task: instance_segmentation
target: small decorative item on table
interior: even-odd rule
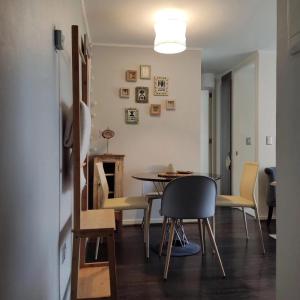
[[[150,109],[150,115],[153,116],[160,116],[161,114],[161,105],[159,104],[151,104]]]
[[[154,95],[157,96],[168,96],[168,79],[167,77],[159,76],[155,76],[154,79]]]
[[[126,73],[126,81],[131,82],[136,82],[137,80],[137,71],[135,70],[127,70]]]
[[[151,79],[151,66],[149,65],[140,65],[140,79],[147,79],[147,80]]]
[[[139,116],[138,109],[134,108],[126,108],[125,111],[125,122],[128,124],[138,124],[139,120]]]
[[[102,137],[106,139],[107,143],[107,153],[109,153],[109,140],[114,137],[115,133],[114,131],[108,128],[106,130],[102,131]]]
[[[172,178],[176,178],[186,176],[193,174],[193,172],[191,171],[180,171],[172,172],[166,171],[168,172],[159,173],[158,176],[161,177]]]
[[[129,98],[130,96],[130,89],[128,88],[120,88],[119,93],[120,98]]]
[[[149,99],[148,96],[149,98],[149,88],[147,87],[136,87],[135,90],[135,98],[137,99],[135,99],[137,103],[148,103]]]
[[[176,109],[176,105],[175,100],[166,100],[166,110],[174,110]]]

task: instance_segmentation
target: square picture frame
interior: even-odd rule
[[[122,98],[129,98],[130,96],[130,89],[128,88],[120,88],[119,91],[119,97]]]
[[[154,95],[157,96],[168,96],[168,78],[164,76],[155,76],[154,79]]]
[[[138,124],[139,120],[139,112],[137,108],[125,108],[125,123],[128,124]]]
[[[126,73],[126,81],[131,82],[136,82],[137,80],[137,71],[135,70],[127,70]]]
[[[149,65],[140,65],[140,79],[146,80],[150,80],[151,78],[151,66]]]
[[[135,99],[136,103],[148,103],[149,101],[149,88],[147,87],[136,87],[135,90]]]
[[[176,109],[176,104],[175,100],[166,100],[166,110],[171,111],[177,110]]]
[[[161,114],[161,104],[151,104],[150,107],[150,115],[153,116],[160,116]]]

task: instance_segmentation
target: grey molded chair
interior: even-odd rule
[[[169,183],[165,189],[162,197],[161,206],[161,212],[164,218],[162,238],[160,246],[160,256],[161,254],[163,245],[166,235],[166,225],[168,218],[170,221],[170,228],[166,259],[164,271],[164,279],[167,279],[168,271],[173,240],[174,236],[175,224],[178,220],[187,219],[198,219],[200,238],[203,247],[202,220],[204,225],[204,231],[207,230],[212,246],[216,253],[223,276],[225,277],[225,273],[212,230],[208,218],[213,217],[215,213],[216,194],[217,192],[216,182],[211,178],[203,176],[186,176],[174,180]]]

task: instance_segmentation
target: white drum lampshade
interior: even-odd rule
[[[154,50],[159,53],[168,54],[173,54],[183,52],[186,48],[186,22],[183,14],[179,12],[175,11],[162,11],[157,15],[157,19],[155,25],[155,35],[156,33],[154,44]]]

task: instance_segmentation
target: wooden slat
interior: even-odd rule
[[[81,199],[80,176],[80,120],[80,82],[79,59],[78,55],[79,47],[79,33],[78,26],[72,25],[72,60],[73,82],[73,151],[73,155],[74,165],[73,169],[74,175],[74,215],[74,229],[77,230],[80,228],[80,215],[81,207],[80,203]]]
[[[109,267],[91,267],[89,268],[83,268],[79,270],[78,290],[77,297],[79,299],[89,299],[96,298],[110,297],[111,293],[110,288],[110,284]]]
[[[96,230],[108,230],[110,229],[114,230],[115,228],[115,219],[114,210],[112,209],[98,209],[96,210],[92,210],[82,211],[81,214],[81,226],[80,231],[85,231],[87,230],[91,231]]]

